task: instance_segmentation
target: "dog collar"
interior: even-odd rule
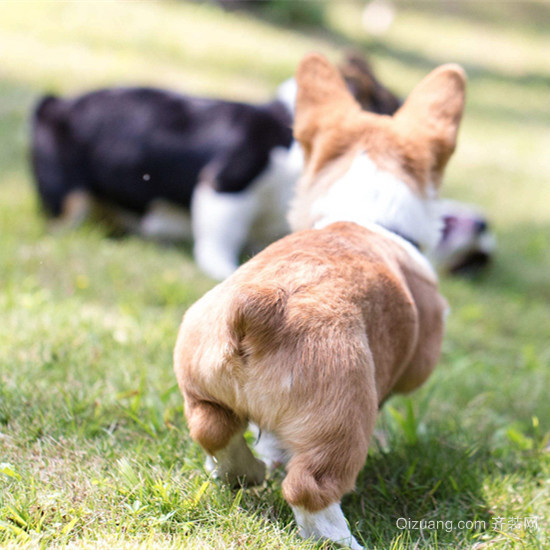
[[[418,250],[422,252],[420,244],[416,241],[396,230],[388,228],[386,228],[387,230],[403,239],[408,242]]]

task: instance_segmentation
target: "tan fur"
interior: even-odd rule
[[[439,358],[446,301],[438,294],[436,277],[390,237],[353,223],[339,222],[322,229],[304,229],[269,246],[190,308],[182,321],[174,356],[176,375],[186,403],[186,412],[192,436],[211,454],[224,447],[250,421],[275,434],[290,457],[282,494],[289,503],[313,512],[324,509],[354,487],[356,477],[365,461],[378,407],[394,391],[412,391],[426,380]],[[351,97],[336,70],[322,56],[312,55],[303,60],[297,74],[299,88],[295,132],[306,152],[306,166],[294,206],[294,226],[311,227],[309,207],[347,168],[356,153],[364,149],[381,167],[403,176],[417,193],[422,194],[429,182],[437,184],[454,145],[463,102],[463,74],[453,66],[436,70],[423,82],[394,118],[364,113]],[[422,120],[415,121],[414,110]],[[424,93],[432,99],[424,102]]]
[[[321,56],[313,54],[301,64],[297,73],[298,89],[294,130],[295,137],[299,140],[304,150],[306,161],[306,169],[298,187],[298,194],[293,206],[302,199],[318,176],[321,169],[331,169],[331,161],[338,158],[345,152],[351,153],[365,149],[371,158],[382,169],[392,173],[421,194],[426,194],[428,185],[439,186],[445,166],[456,145],[456,139],[465,100],[465,74],[458,65],[445,65],[435,70],[416,87],[393,117],[364,112],[347,91],[346,86],[338,71]],[[311,199],[305,197],[306,204],[311,205]]]

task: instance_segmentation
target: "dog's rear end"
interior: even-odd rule
[[[60,159],[61,118],[59,111],[59,100],[53,96],[45,96],[38,102],[32,117],[32,164],[37,183],[37,187],[42,205],[48,214],[54,216],[60,216],[64,190],[64,183],[62,175]]]
[[[58,218],[64,218],[63,222],[69,225],[76,225],[86,217],[91,206],[91,199],[83,184],[81,172],[81,165],[82,161],[71,135],[66,115],[66,106],[64,100],[50,95],[42,98],[37,105],[32,116],[32,141],[31,148],[32,164],[37,183],[37,187],[43,209],[48,216]]]
[[[341,299],[324,303],[317,298],[334,292],[334,275],[347,253],[338,253],[339,243],[329,237],[304,250],[304,235],[293,235],[283,242],[276,243],[241,268],[235,276],[212,291],[186,313],[175,352],[176,370],[185,399],[185,408],[191,436],[221,464],[228,447],[238,448],[242,464],[226,463],[218,474],[234,482],[245,475],[247,482],[259,482],[260,467],[251,456],[243,461],[246,452],[242,433],[251,419],[265,431],[276,433],[282,450],[291,456],[283,486],[284,497],[292,506],[314,511],[323,510],[353,488],[356,475],[363,465],[378,404],[373,361],[366,345],[367,336],[359,307],[351,296],[358,288],[340,288]],[[289,238],[303,254],[290,252],[292,263],[287,265]]]
[[[234,276],[214,289],[185,314],[175,351],[175,368],[185,401],[185,411],[191,436],[214,458],[206,463],[229,483],[261,484],[265,471],[263,463],[253,456],[242,435],[250,420],[260,426],[264,434],[276,442],[276,455],[289,457],[282,487],[285,500],[291,505],[303,536],[327,537],[355,548],[361,548],[350,533],[339,505],[342,496],[354,488],[357,475],[364,464],[379,405],[393,391],[411,391],[427,378],[438,359],[445,303],[434,291],[436,286],[419,275],[405,272],[382,238],[343,223],[327,232],[307,231],[298,233],[274,244],[240,268]],[[393,266],[373,269],[372,263],[381,253]],[[410,292],[417,298],[428,292],[427,304],[415,305]],[[368,237],[371,251],[365,252],[360,242]],[[390,317],[380,314],[388,308],[393,312]]]

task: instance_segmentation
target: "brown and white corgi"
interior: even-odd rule
[[[436,275],[421,251],[437,243],[440,227],[436,198],[446,164],[455,147],[465,96],[465,76],[460,66],[445,65],[432,72],[414,90],[393,117],[366,113],[352,98],[337,70],[323,57],[313,53],[304,59],[297,70],[298,91],[294,132],[304,151],[305,167],[290,214],[290,223],[296,232],[269,246],[193,305],[184,316],[175,350],[175,369],[184,400],[190,435],[207,451],[209,467],[228,482],[262,483],[266,465],[253,456],[242,435],[251,421],[261,428],[266,462],[287,461],[282,493],[292,508],[301,534],[361,548],[351,533],[339,504],[343,495],[354,488],[356,477],[364,464],[379,405],[394,392],[409,392],[425,382],[439,358],[447,302],[438,292]]]

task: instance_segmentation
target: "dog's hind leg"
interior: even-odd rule
[[[358,434],[333,434],[331,443],[325,443],[307,450],[302,450],[291,459],[287,467],[288,472],[283,484],[283,496],[291,506],[301,535],[305,538],[328,539],[356,550],[362,549],[352,534],[340,506],[342,496],[354,488],[356,478],[366,459],[368,444],[367,434],[361,429]],[[374,425],[375,411],[371,417]],[[370,433],[373,426],[369,426]]]
[[[371,358],[365,356],[364,368],[355,366],[335,365],[329,369],[314,369],[319,381],[314,393],[321,396],[297,414],[296,418],[288,423],[281,435],[284,443],[291,449],[292,457],[287,466],[287,475],[283,482],[283,496],[291,506],[301,534],[304,538],[329,539],[357,550],[361,547],[351,533],[340,506],[342,496],[354,488],[357,475],[365,463],[369,443],[374,427],[378,406],[378,402]]]
[[[265,464],[254,457],[243,436],[246,426],[246,421],[240,419],[230,410],[218,404],[206,401],[188,399],[185,406],[185,410],[191,437],[201,445],[208,454],[206,468],[216,476],[233,485],[254,485],[261,484],[265,477]]]
[[[353,550],[362,550],[363,548],[352,535],[339,503],[333,503],[318,512],[310,512],[303,508],[295,506],[291,506],[298,526],[300,534],[303,538],[324,539],[328,539],[338,543],[349,547]]]
[[[49,216],[53,216],[56,220],[52,226],[54,230],[77,227],[89,216],[92,207],[92,198],[90,192],[90,175],[83,150],[71,129],[67,101],[51,96],[45,96],[37,105],[33,115],[31,145],[32,164],[42,205]]]
[[[347,437],[339,439],[335,435],[334,444],[327,448],[326,444],[300,453],[292,457],[287,467],[288,472],[283,484],[283,496],[291,506],[301,535],[305,538],[326,539],[351,547],[355,550],[362,548],[352,535],[340,505],[341,498],[354,487],[357,474],[364,464],[367,453],[367,443],[363,434],[354,440]]]
[[[206,468],[211,470],[214,475],[233,485],[244,486],[259,485],[265,480],[266,468],[264,463],[254,457],[243,436],[243,432],[239,432],[233,436],[225,447],[215,452],[207,458]]]

